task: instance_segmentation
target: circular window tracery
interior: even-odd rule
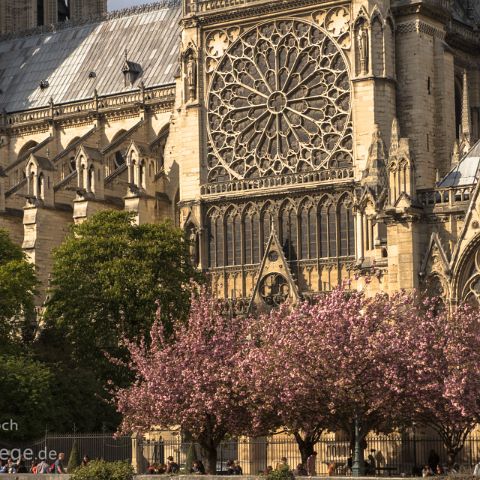
[[[340,48],[323,29],[300,20],[279,20],[257,26],[238,38],[226,52],[213,75],[208,96],[208,127],[211,150],[209,158],[209,181],[218,181],[219,177],[247,178],[347,166],[351,165],[350,84],[346,60]]]
[[[277,306],[285,302],[289,296],[290,290],[287,280],[284,276],[278,273],[270,273],[263,278],[261,282],[259,291],[261,297],[266,304],[270,306]]]

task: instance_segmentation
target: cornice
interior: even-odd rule
[[[211,10],[197,12],[184,18],[182,22],[185,27],[206,26],[213,24],[219,24],[233,20],[238,21],[239,19],[264,17],[273,14],[281,12],[289,12],[300,8],[313,7],[323,7],[331,5],[341,5],[350,4],[350,1],[344,0],[340,2],[332,0],[277,0],[273,2],[270,0],[242,0],[242,2],[235,2],[235,5],[223,7],[218,7]],[[211,0],[211,3],[219,4],[228,2],[220,2]]]
[[[420,14],[444,23],[448,22],[451,17],[451,9],[449,0],[397,0],[392,6],[392,10],[396,18],[397,17]]]

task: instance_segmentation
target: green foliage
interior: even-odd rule
[[[11,440],[20,440],[29,439],[41,436],[44,431],[47,419],[51,418],[53,401],[51,390],[54,379],[53,373],[41,363],[26,357],[2,355],[0,359],[0,374],[1,384],[0,407],[0,423],[12,421],[17,425],[7,431],[0,430],[0,438]]]
[[[192,278],[198,280],[196,270],[190,265],[189,246],[182,231],[169,223],[134,225],[132,214],[127,212],[105,211],[95,215],[80,225],[75,225],[61,246],[55,251],[50,293],[45,316],[45,327],[38,349],[43,359],[50,363],[61,363],[66,377],[66,390],[59,394],[66,399],[63,405],[74,405],[83,399],[90,405],[89,418],[84,419],[88,426],[77,420],[75,422],[82,430],[101,428],[103,421],[116,427],[118,421],[113,406],[107,403],[111,396],[105,388],[108,381],[113,381],[114,385],[127,386],[131,379],[127,370],[111,363],[105,355],[127,360],[126,350],[121,346],[121,338],[135,339],[148,333],[154,320],[158,302],[161,309],[161,318],[168,332],[173,319],[185,319],[188,313],[190,300],[189,284]],[[68,385],[79,384],[76,377],[82,375],[82,390],[74,392]],[[70,418],[77,413],[72,407],[64,415]]]
[[[71,477],[71,480],[133,480],[133,468],[128,462],[108,462],[101,460],[97,461],[92,461],[86,466],[78,469],[74,471]]]
[[[287,468],[282,468],[271,472],[265,477],[269,480],[294,480],[294,475],[292,471]]]
[[[8,343],[31,340],[31,321],[34,311],[34,295],[37,281],[33,265],[28,263],[21,248],[11,241],[6,231],[0,229],[0,338],[7,339]],[[0,347],[4,351],[4,341]]]
[[[70,453],[67,469],[67,472],[71,474],[72,473],[80,466],[81,462],[80,451],[79,453],[78,446],[76,439],[73,444],[72,449]]]

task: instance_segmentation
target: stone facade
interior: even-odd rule
[[[480,295],[479,217],[478,181],[480,154],[480,12],[466,0],[296,0],[284,3],[262,0],[185,0],[181,3],[166,2],[110,15],[96,22],[0,41],[0,103],[5,106],[2,119],[0,153],[0,227],[7,228],[37,266],[42,284],[39,306],[45,296],[51,264],[51,250],[61,242],[69,226],[104,208],[133,210],[138,222],[157,222],[171,217],[192,241],[192,261],[207,274],[217,295],[228,299],[233,312],[267,308],[289,298],[294,301],[329,290],[343,282],[370,293],[428,287],[453,303]],[[8,52],[22,51],[30,41],[34,51],[21,53],[30,59],[13,68]],[[50,51],[52,65],[35,66],[35,57]],[[31,75],[17,76],[21,70],[32,66]],[[55,43],[70,45],[55,54]]]
[[[105,14],[107,11],[107,0],[3,0],[0,3],[0,34],[5,34],[18,32],[40,26],[54,24],[67,19],[74,21],[83,20]]]

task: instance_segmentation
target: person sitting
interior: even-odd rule
[[[436,475],[444,475],[445,473],[444,469],[443,468],[440,464],[438,464],[436,470]]]
[[[204,475],[206,471],[205,472],[205,468],[201,460],[198,460],[194,462],[192,468],[192,473]]]
[[[278,462],[275,470],[278,471],[289,471],[290,469],[289,464],[288,466],[287,458],[285,457],[281,457],[280,462]]]
[[[422,470],[422,477],[426,477],[433,476],[434,474],[432,470],[429,465],[425,465],[423,469]]]
[[[234,475],[234,461],[232,460],[228,460],[226,464],[227,470],[227,475]]]
[[[243,473],[242,467],[240,465],[238,460],[237,459],[234,463],[233,469],[234,471],[234,475],[242,475]]]
[[[169,474],[175,474],[179,473],[180,468],[179,466],[174,460],[173,456],[169,456],[167,459],[166,473]]]

